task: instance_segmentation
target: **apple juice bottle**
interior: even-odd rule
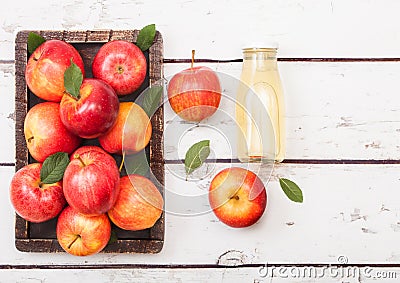
[[[238,157],[241,162],[266,162],[271,161],[280,162],[284,159],[285,153],[285,132],[284,109],[284,100],[282,87],[277,65],[277,44],[266,47],[258,48],[243,48],[243,63],[241,77],[241,83],[238,89],[236,105],[236,121],[238,125]]]

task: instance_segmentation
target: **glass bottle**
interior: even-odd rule
[[[277,65],[277,45],[258,48],[243,48],[243,63],[241,77],[241,83],[238,89],[236,105],[236,121],[239,127],[238,136],[238,157],[241,162],[267,162],[271,161],[279,162],[283,161],[285,154],[285,132],[284,109],[284,100],[282,86]]]

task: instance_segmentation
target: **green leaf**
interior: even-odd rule
[[[153,86],[149,88],[148,89],[144,95],[142,107],[149,117],[151,117],[155,112],[157,110],[161,103],[161,99],[163,92],[163,87],[161,86]]]
[[[294,183],[294,182],[284,178],[280,178],[279,180],[281,188],[289,199],[295,202],[303,203],[303,195],[301,190],[298,186],[298,185]]]
[[[108,244],[113,244],[117,242],[118,241],[118,237],[116,231],[113,229],[112,228],[110,238],[108,242]]]
[[[149,164],[147,158],[147,157],[144,151],[131,155],[129,155],[125,156],[125,168],[126,172],[128,175],[132,174],[136,174],[144,176],[146,176],[149,170]]]
[[[51,155],[43,162],[42,167],[40,173],[40,178],[42,183],[47,184],[51,184],[55,183],[59,181],[63,178],[64,172],[69,163],[69,158],[67,153],[63,152],[58,152],[52,155]]]
[[[185,158],[185,168],[187,175],[191,174],[194,170],[200,167],[210,154],[210,150],[209,143],[210,145],[210,140],[204,140],[194,144],[190,147],[186,153]]]
[[[155,24],[151,24],[142,28],[139,33],[137,39],[136,44],[143,52],[150,48],[150,47],[153,43],[155,37],[156,31],[156,29]]]
[[[71,57],[71,64],[66,70],[64,74],[64,85],[67,92],[72,96],[77,99],[81,98],[80,97],[80,88],[82,84],[83,80],[83,75],[81,70],[73,61]]]
[[[28,48],[28,52],[31,54],[44,42],[46,41],[43,37],[33,32],[30,32],[28,36],[27,42]]]

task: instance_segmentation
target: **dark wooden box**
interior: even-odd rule
[[[16,124],[15,128],[16,146],[16,171],[28,164],[34,162],[27,149],[24,134],[24,119],[29,109],[34,105],[41,102],[27,87],[24,73],[29,55],[27,49],[27,38],[30,31],[19,31],[16,37],[15,56],[16,92],[15,97]],[[139,30],[102,30],[100,31],[33,31],[47,39],[60,39],[72,44],[80,52],[85,64],[86,77],[92,77],[91,66],[92,60],[100,47],[108,41],[121,39],[135,43]],[[56,225],[57,219],[38,224],[29,222],[16,215],[15,230],[15,244],[17,249],[24,252],[43,252],[50,253],[63,251],[56,238]],[[111,243],[101,252],[114,253],[157,253],[161,251],[164,241],[164,226],[165,213],[163,212],[161,217],[152,228],[140,231],[126,231],[113,226],[118,238],[117,242]],[[163,106],[161,105],[151,119],[153,130],[150,142],[146,149],[150,163],[151,177],[160,191],[164,196],[164,166],[163,143]],[[163,43],[161,34],[157,31],[153,45],[145,53],[148,63],[148,69],[145,81],[140,89],[129,95],[120,97],[120,101],[134,101],[143,90],[159,81],[163,76]],[[98,140],[91,140],[88,144],[96,144]],[[122,159],[118,156],[114,156],[118,163]]]

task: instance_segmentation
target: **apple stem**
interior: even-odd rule
[[[122,156],[122,160],[119,168],[119,172],[121,172],[124,164],[125,156],[125,152],[123,152]]]
[[[79,160],[81,162],[82,166],[86,166],[86,165],[83,161],[79,154],[75,154],[74,157],[74,158]]]
[[[195,50],[192,50],[192,56],[191,60],[192,58],[191,63],[191,68],[193,68],[194,64]]]
[[[75,242],[80,238],[81,238],[80,235],[76,235],[73,241],[68,245],[68,249],[70,249]]]
[[[239,200],[239,196],[237,195],[232,196],[230,199],[232,199]]]
[[[27,141],[29,144],[34,138],[34,136],[32,136],[28,138]]]
[[[76,101],[78,101],[80,99],[80,95],[77,96],[79,97],[76,97],[72,95],[66,91],[63,91],[65,92],[63,93],[68,95]]]

